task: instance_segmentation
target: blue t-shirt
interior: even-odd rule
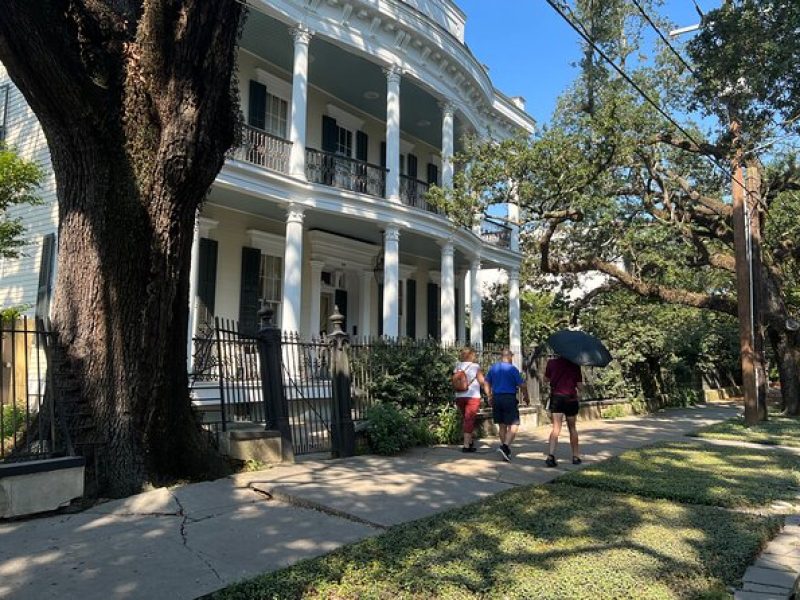
[[[513,364],[504,362],[498,362],[491,366],[485,378],[491,387],[493,394],[515,394],[518,388],[524,381],[521,373]]]

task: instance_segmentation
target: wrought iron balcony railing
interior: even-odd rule
[[[502,221],[497,219],[486,217],[481,221],[481,238],[488,243],[503,248],[510,248],[512,231],[511,227]]]
[[[309,182],[327,185],[355,192],[368,194],[380,197],[384,196],[386,175],[386,169],[382,167],[336,154],[307,148],[306,153],[306,175]]]
[[[292,142],[289,141],[248,125],[244,125],[241,145],[232,151],[232,157],[271,170],[282,173],[288,173]]]

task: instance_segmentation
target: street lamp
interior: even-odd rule
[[[384,282],[384,257],[382,252],[377,255],[374,267],[373,272],[376,282],[380,287]]]

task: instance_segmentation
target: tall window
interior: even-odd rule
[[[337,154],[349,157],[352,157],[353,145],[353,135],[351,131],[337,126]]]
[[[262,254],[261,258],[259,280],[259,287],[261,294],[261,300],[274,311],[275,318],[275,322],[279,322],[280,312],[280,306],[282,298],[282,259],[279,257]]]
[[[267,93],[266,98],[266,119],[265,130],[272,135],[285,139],[287,138],[288,107],[288,102],[282,98],[273,94]]]

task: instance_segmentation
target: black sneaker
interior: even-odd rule
[[[510,462],[510,451],[506,445],[501,445],[498,449],[497,451],[501,454],[502,458],[507,462]]]
[[[477,452],[477,450],[474,446],[471,446],[467,447],[462,447],[461,450],[462,453],[473,453]]]
[[[580,457],[576,457],[576,456],[572,458],[572,464],[574,465],[578,465],[582,464],[582,460]]]
[[[546,461],[546,466],[551,468],[557,466],[557,462],[554,456],[555,455],[548,455]]]

